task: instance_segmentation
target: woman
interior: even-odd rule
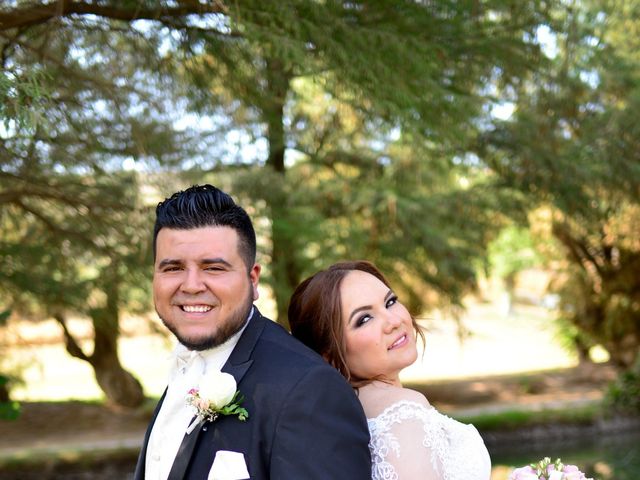
[[[437,412],[421,393],[401,387],[399,372],[417,359],[416,337],[423,335],[418,325],[393,292],[382,273],[371,263],[363,261],[337,263],[303,281],[296,289],[291,299],[288,314],[293,335],[320,354],[331,364],[340,371],[356,390],[367,417],[371,437],[372,479],[425,480],[489,480],[491,467],[488,452],[476,429],[470,425],[464,425]]]

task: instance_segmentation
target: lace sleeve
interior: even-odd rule
[[[431,407],[408,401],[400,401],[387,408],[380,416],[368,420],[371,434],[370,448],[372,456],[372,480],[488,480],[490,476],[490,459],[481,438],[473,426],[465,425],[441,414]]]
[[[396,447],[391,455],[387,455],[387,460],[396,476],[390,478],[405,479],[441,479],[442,466],[437,457],[426,452],[423,445],[424,433],[423,422],[417,417],[407,417],[392,425],[385,436]]]

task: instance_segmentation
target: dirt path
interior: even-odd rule
[[[424,385],[414,384],[406,384],[406,386],[420,390],[426,395],[430,402],[443,412],[450,412],[458,416],[470,416],[513,409],[524,409],[537,410],[558,408],[569,405],[581,405],[601,400],[608,385],[616,376],[615,370],[608,364],[590,364],[579,367],[518,374],[485,376],[462,380],[435,382]]]

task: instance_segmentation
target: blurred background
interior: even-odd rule
[[[191,184],[211,183],[231,193],[255,220],[262,271],[260,309],[286,327],[288,298],[301,279],[337,260],[363,258],[377,263],[426,330],[426,346],[417,363],[402,373],[405,384],[423,391],[443,412],[477,425],[493,456],[493,480],[506,479],[511,468],[558,455],[600,479],[637,479],[640,475],[640,127],[640,1],[410,1],[400,0],[342,1],[54,0],[0,0],[0,478],[128,478],[148,420],[164,386],[172,341],[154,314],[151,298],[151,235],[156,203]]]

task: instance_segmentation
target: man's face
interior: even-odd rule
[[[153,280],[153,295],[156,311],[165,325],[184,345],[193,350],[204,350],[221,344],[239,330],[246,320],[254,300],[258,298],[258,285],[260,266],[255,263],[247,273],[247,268],[238,251],[238,234],[233,228],[216,226],[185,230],[164,228],[159,231],[156,241],[156,255]]]

